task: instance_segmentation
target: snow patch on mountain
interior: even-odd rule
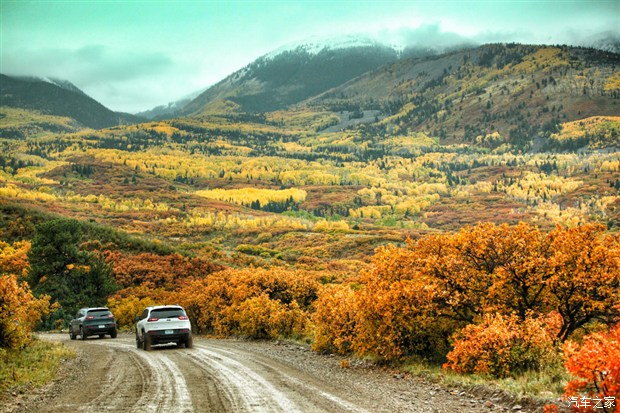
[[[302,41],[288,43],[281,47],[275,50],[262,57],[266,60],[272,59],[285,52],[303,51],[311,55],[316,55],[322,51],[327,50],[336,50],[371,47],[387,47],[397,50],[396,48],[385,44],[369,36],[363,35],[345,35],[336,37],[330,36],[314,36]]]
[[[47,77],[43,77],[45,78],[40,78],[40,80],[57,86],[63,89],[73,92],[81,94],[85,96],[88,96],[84,92],[72,83],[66,80],[57,78]]]
[[[604,31],[588,37],[584,39],[580,44],[587,47],[592,47],[604,51],[616,53],[620,53],[620,33],[611,31]]]

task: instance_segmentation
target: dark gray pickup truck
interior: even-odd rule
[[[113,315],[109,309],[105,307],[98,307],[94,308],[83,308],[79,310],[75,318],[70,323],[70,339],[75,340],[79,334],[84,341],[89,336],[98,335],[101,339],[107,334],[113,338],[117,338],[117,324]]]

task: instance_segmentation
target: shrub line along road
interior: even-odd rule
[[[16,404],[4,411],[73,412],[313,412],[459,412],[501,411],[507,408],[459,391],[451,390],[388,371],[354,362],[352,368],[340,368],[340,358],[315,354],[298,345],[267,342],[203,339],[195,337],[194,348],[188,349],[171,346],[156,346],[149,352],[136,348],[133,334],[119,334],[117,339],[90,338],[85,341],[70,341],[68,334],[43,334],[43,339],[58,341],[77,350],[77,358],[69,361],[59,380],[33,395],[26,395]]]

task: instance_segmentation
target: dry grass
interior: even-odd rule
[[[53,379],[59,366],[62,361],[75,357],[75,352],[58,343],[53,343],[36,339],[28,346],[20,350],[12,350],[0,349],[0,395],[5,392],[22,392],[33,386],[39,386],[49,382]]]

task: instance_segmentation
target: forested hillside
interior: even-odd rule
[[[144,119],[128,114],[113,112],[87,95],[69,82],[56,81],[56,83],[36,78],[28,78],[10,77],[0,73],[0,106],[36,111],[45,115],[69,117],[73,119],[84,127],[97,128],[103,128],[121,124],[136,123]]]
[[[371,126],[369,133],[377,135],[390,135],[411,132],[422,132],[439,137],[443,142],[464,143],[493,148],[509,143],[523,149],[539,149],[537,138],[546,138],[557,132],[561,123],[599,115],[613,116],[619,114],[618,97],[620,55],[593,49],[562,47],[527,46],[515,44],[497,44],[428,58],[397,61],[330,91],[310,101],[309,106],[335,112],[377,110],[382,119]]]

